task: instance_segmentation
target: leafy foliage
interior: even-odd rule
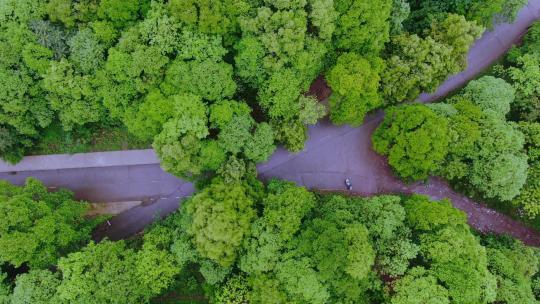
[[[409,273],[398,281],[394,287],[395,295],[391,300],[391,304],[405,304],[422,303],[445,304],[449,304],[450,302],[447,289],[437,283],[437,278],[432,275],[423,268],[421,267],[410,269]]]
[[[402,178],[422,179],[431,174],[439,174],[459,185],[464,185],[471,193],[502,201],[510,201],[519,194],[526,181],[528,168],[527,157],[523,152],[524,136],[515,125],[504,120],[504,115],[489,110],[483,111],[464,97],[472,94],[466,89],[464,95],[451,99],[450,103],[427,106],[421,105],[408,105],[391,109],[388,113],[382,125],[375,132],[372,139],[376,152],[389,156],[389,163]]]
[[[411,1],[411,7],[412,13],[410,19],[407,23],[408,28],[420,31],[427,26],[434,20],[441,18],[448,13],[459,14],[464,16],[469,20],[474,21],[486,27],[491,27],[494,22],[507,21],[513,21],[519,11],[527,2],[523,0],[496,0],[492,1],[484,0],[474,0],[470,1],[456,0],[443,1],[429,0],[423,0],[419,1]]]
[[[221,183],[216,183],[195,196],[189,201],[184,206],[191,222],[187,231],[189,235],[193,237],[193,243],[202,256],[206,257],[225,267],[230,266],[236,258],[238,249],[248,232],[251,222],[255,216],[255,211],[253,208],[253,199],[246,193],[246,189],[240,185],[228,185]]]
[[[0,156],[15,163],[34,146],[48,146],[50,130],[62,126],[62,132],[71,137],[122,125],[143,142],[153,141],[165,168],[175,175],[192,180],[215,175],[219,169],[223,176],[239,176],[255,163],[266,160],[278,143],[295,152],[302,149],[308,136],[307,127],[326,115],[326,107],[307,92],[310,85],[321,73],[326,76],[334,92],[329,103],[331,118],[337,124],[359,125],[367,113],[383,105],[413,98],[421,91],[431,90],[450,74],[464,67],[464,55],[480,29],[457,14],[467,14],[445,6],[447,16],[429,21],[427,34],[417,32],[418,36],[406,32],[407,16],[421,4],[395,0],[362,1],[358,0],[243,1],[143,0],[59,0],[19,1],[5,0],[0,7],[1,34],[0,41]],[[206,114],[197,116],[200,130],[180,130],[178,125],[188,118],[174,109],[192,106],[187,97],[202,102]],[[218,125],[211,120],[215,106],[235,101],[247,108]],[[504,8],[514,10],[520,5],[517,1],[505,1]],[[495,10],[486,10],[485,17]]]
[[[58,297],[62,301],[73,303],[86,303],[94,301],[105,303],[112,303],[116,302],[127,303],[143,301],[147,296],[144,292],[146,288],[137,278],[135,263],[135,252],[126,248],[124,242],[113,242],[105,241],[98,244],[91,243],[80,252],[73,253],[58,262],[58,267],[62,274],[62,280],[57,290]]]
[[[438,115],[425,106],[421,105],[410,105],[402,107],[394,108],[389,110],[384,122],[375,132],[373,136],[373,142],[375,151],[388,156],[388,160],[391,165],[401,177],[415,180],[427,178],[428,174],[437,169],[441,165],[447,154],[449,149],[448,122],[442,117]]]
[[[216,178],[184,203],[179,211],[154,225],[140,238],[129,241],[91,243],[79,251],[60,258],[56,267],[46,270],[33,270],[15,277],[13,293],[6,284],[1,295],[13,303],[50,303],[54,302],[87,303],[135,303],[161,302],[165,299],[177,300],[175,292],[187,295],[194,291],[205,295],[210,302],[241,303],[246,302],[267,303],[269,298],[274,303],[390,303],[394,304],[433,303],[535,303],[533,278],[538,275],[538,260],[535,251],[508,237],[478,236],[469,230],[465,213],[453,208],[449,200],[431,201],[426,195],[400,196],[385,195],[366,198],[315,194],[290,182],[273,180],[265,186],[254,179],[244,177],[233,183],[226,183],[220,178]],[[2,189],[3,194],[18,191],[16,187]]]
[[[85,220],[84,216],[88,208],[87,203],[74,201],[71,193],[65,190],[49,193],[46,187],[37,180],[29,178],[24,187],[18,187],[5,182],[0,183],[0,213],[2,217],[0,228],[0,260],[16,267],[27,264],[33,268],[45,268],[55,264],[59,257],[71,251],[77,250],[83,244],[89,240],[90,233],[94,226],[94,222]]]
[[[490,113],[504,117],[504,116],[510,112],[510,107],[514,99],[514,90],[512,86],[501,79],[490,76],[485,76],[477,80],[471,81],[463,91],[463,96],[475,104],[486,113]]]
[[[339,57],[336,65],[330,71],[326,78],[333,92],[333,94],[329,101],[330,105],[331,118],[333,122],[338,124],[349,123],[353,125],[357,125],[361,124],[366,114],[370,111],[382,105],[382,100],[378,93],[380,78],[379,73],[383,71],[384,66],[383,62],[380,58],[366,59],[354,53],[346,53]]]
[[[18,276],[16,280],[16,285],[13,291],[13,294],[11,298],[11,303],[16,304],[32,303],[43,304],[51,303],[59,300],[56,296],[56,289],[60,283],[57,275],[47,270],[32,270],[29,272]]]
[[[334,4],[339,15],[336,23],[335,42],[338,48],[348,51],[352,51],[361,54],[378,54],[383,48],[389,37],[390,25],[388,21],[392,10],[392,0],[379,0],[367,2],[358,0],[336,0]]]
[[[531,278],[538,270],[538,259],[533,249],[525,247],[519,242],[506,237],[498,238],[492,236],[485,239],[488,257],[488,268],[493,273],[496,278],[498,287],[496,301],[508,303],[535,303],[536,299],[533,293],[531,285]]]
[[[450,14],[444,20],[433,22],[426,38],[422,38],[416,35],[404,34],[393,37],[390,47],[391,51],[387,61],[387,68],[382,75],[383,93],[388,103],[393,103],[415,99],[422,91],[431,92],[450,75],[458,72],[466,67],[466,57],[467,51],[474,41],[480,36],[482,29],[473,22],[466,21],[462,16]]]

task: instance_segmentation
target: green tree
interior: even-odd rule
[[[52,109],[58,112],[58,115],[64,129],[70,131],[76,126],[99,121],[103,116],[103,107],[100,99],[96,94],[97,85],[91,75],[82,75],[76,71],[71,63],[64,59],[60,61],[51,63],[51,67],[43,77],[43,86],[47,93],[46,97],[49,102]]]
[[[530,164],[537,164],[540,160],[540,123],[519,122],[519,129],[525,137],[525,143],[524,147]]]
[[[125,123],[129,131],[140,139],[147,140],[151,140],[162,131],[163,124],[173,117],[174,109],[174,97],[167,98],[158,90],[154,90],[149,92],[142,103],[138,107],[135,113],[125,116]]]
[[[162,167],[167,171],[178,176],[189,178],[199,174],[206,169],[218,169],[207,167],[213,160],[203,159],[200,157],[209,146],[209,142],[203,141],[209,133],[207,125],[208,118],[207,113],[207,109],[200,97],[193,95],[181,95],[173,97],[174,101],[174,109],[173,118],[169,119],[163,126],[161,133],[155,137],[153,146],[157,154],[160,158]]]
[[[367,2],[359,0],[335,0],[334,5],[339,15],[336,24],[336,29],[334,38],[337,48],[347,51],[352,51],[359,54],[376,55],[384,48],[384,44],[388,41],[389,37],[390,25],[389,21],[392,10],[392,0],[379,0]]]
[[[333,93],[330,99],[330,115],[333,122],[339,124],[348,123],[352,125],[360,125],[368,112],[381,106],[383,102],[378,92],[379,88],[380,78],[379,74],[384,68],[383,60],[377,57],[366,59],[354,53],[345,53],[339,57],[336,64],[329,72],[326,78]]]
[[[145,287],[149,295],[158,295],[172,286],[175,278],[182,269],[178,267],[175,257],[170,251],[174,232],[165,227],[156,226],[147,231],[143,237],[143,244],[141,249],[136,252],[135,269],[137,278],[141,285]]]
[[[422,303],[445,304],[449,304],[450,302],[448,290],[442,286],[437,282],[437,278],[421,267],[414,267],[406,275],[397,281],[393,289],[395,293],[391,298],[390,303],[393,304],[418,304]]]
[[[437,42],[430,37],[423,39],[416,35],[402,34],[397,36],[392,37],[390,44],[391,54],[386,60],[386,70],[381,74],[382,82],[382,92],[386,103],[396,103],[408,100],[413,100],[423,91],[431,92],[450,74],[458,72],[459,68],[451,57],[452,48],[450,46]]]
[[[523,0],[475,0],[471,1],[465,0],[450,0],[446,1],[428,0],[411,2],[412,14],[407,26],[412,30],[416,30],[420,32],[427,27],[435,20],[442,18],[449,13],[463,15],[469,20],[477,22],[485,27],[489,27],[493,26],[495,22],[506,21],[513,21],[519,11],[527,2]]]
[[[123,32],[118,44],[108,50],[108,56],[103,71],[96,72],[96,77],[99,83],[99,95],[102,99],[104,105],[109,111],[112,118],[124,120],[125,115],[131,115],[144,96],[157,87],[163,81],[164,71],[174,55],[187,57],[191,59],[193,55],[200,55],[208,48],[212,48],[209,44],[210,39],[202,35],[197,36],[189,32],[180,33],[180,24],[176,23],[173,18],[167,15],[167,11],[163,4],[152,2],[152,6],[145,19]],[[115,2],[121,5],[124,1],[110,0],[109,2]],[[128,5],[134,1],[130,0],[124,3]],[[137,4],[139,0],[134,0]],[[105,1],[101,2],[103,6]]]
[[[271,126],[267,123],[258,124],[250,139],[245,143],[244,149],[244,153],[247,158],[256,162],[262,162],[267,160],[272,154],[275,151],[276,147],[274,143],[274,132]]]
[[[306,131],[306,124],[314,124],[326,113],[324,106],[312,98],[306,97],[301,95],[301,79],[294,69],[284,69],[273,74],[267,82],[265,86],[259,91],[259,101],[262,106],[267,112],[273,126],[277,130],[276,138],[292,151],[298,151],[303,148],[303,144],[307,136]]]
[[[364,224],[368,229],[374,248],[377,252],[377,263],[383,272],[392,276],[403,275],[409,266],[409,261],[417,256],[418,250],[418,246],[411,241],[411,231],[407,226],[405,220],[405,211],[398,196],[380,196],[371,198],[359,200],[355,199],[349,202],[359,206],[359,216]]]
[[[527,180],[519,195],[512,200],[512,204],[523,209],[529,218],[535,218],[540,212],[540,123],[519,122],[519,127],[525,136],[525,148],[528,158],[529,167],[527,171]]]
[[[471,81],[463,91],[463,96],[475,104],[487,113],[492,113],[504,119],[505,115],[509,113],[511,104],[514,100],[515,94],[513,87],[502,79],[489,76],[484,76],[484,77]]]
[[[450,123],[449,133],[451,140],[449,152],[444,165],[440,167],[439,173],[458,184],[466,186],[472,193],[479,194],[487,198],[496,198],[503,201],[508,201],[518,195],[525,182],[527,173],[527,157],[523,152],[524,137],[515,124],[506,122],[501,115],[495,115],[486,113],[468,100],[458,96],[451,99],[451,103],[430,107],[435,111],[447,117]]]
[[[235,276],[228,279],[224,285],[218,290],[213,302],[217,303],[238,304],[245,303],[249,303],[249,296],[250,292],[249,289],[248,284],[244,278],[240,276]]]
[[[0,214],[2,218],[0,226],[0,260],[18,267],[26,263],[33,268],[44,268],[55,264],[59,257],[78,248],[88,241],[95,223],[85,220],[84,216],[88,208],[88,203],[74,201],[72,192],[64,190],[49,193],[44,185],[36,179],[28,178],[24,187],[18,187],[5,182],[0,183]]]
[[[25,23],[31,20],[41,19],[45,13],[46,9],[46,1],[42,0],[34,1],[36,0],[5,0],[0,7],[0,22],[11,21],[16,21],[21,23]]]
[[[407,224],[414,230],[421,231],[430,231],[437,230],[445,226],[464,225],[466,224],[467,220],[466,214],[462,211],[452,207],[450,200],[444,200],[436,202],[430,201],[426,196],[418,195],[414,195],[405,201],[404,206],[406,213]]]
[[[0,126],[9,127],[10,133],[20,135],[11,137],[31,138],[39,134],[40,129],[49,125],[53,116],[44,95],[41,86],[40,77],[33,68],[42,72],[47,65],[43,60],[47,61],[52,55],[50,51],[36,46],[37,38],[26,26],[21,26],[14,22],[2,22],[0,29],[0,89]]]
[[[467,60],[467,54],[474,41],[480,37],[483,31],[483,28],[479,26],[474,22],[467,21],[463,16],[454,14],[449,14],[446,18],[440,21],[432,23],[429,35],[431,37],[438,42],[449,46],[453,49],[451,54],[452,58],[458,65],[459,70],[462,70],[466,68]]]
[[[467,226],[462,225],[460,226],[446,227],[428,234],[424,234],[420,236],[420,256],[429,263],[433,274],[448,290],[448,294],[454,303],[488,303],[493,301],[494,291],[496,285],[491,274],[487,268],[487,257],[485,248],[481,246],[477,238],[472,234]]]
[[[406,0],[393,0],[392,10],[390,20],[390,32],[393,36],[402,33],[403,29],[403,23],[409,16],[411,10],[410,5]]]
[[[449,146],[451,151],[448,155],[443,166],[439,169],[440,174],[450,180],[457,180],[466,178],[470,172],[470,165],[473,161],[471,157],[478,152],[479,148],[477,144],[482,135],[482,122],[485,118],[485,113],[477,106],[466,100],[459,100],[450,104],[443,103],[431,104],[428,106],[437,113],[446,117],[449,121],[449,128],[451,141]]]
[[[96,37],[92,30],[87,28],[81,30],[68,41],[70,48],[70,54],[69,59],[83,74],[90,74],[101,68],[104,62],[104,57],[105,47]]]
[[[208,258],[222,266],[227,267],[232,265],[236,259],[239,250],[243,240],[249,232],[249,228],[256,215],[254,208],[254,202],[247,192],[247,190],[244,186],[236,184],[227,184],[220,182],[215,182],[182,205],[189,218],[190,222],[187,232],[192,237],[192,241],[200,255]]]
[[[239,30],[238,18],[247,13],[250,8],[249,1],[237,1],[227,0],[223,1],[205,0],[201,1],[187,0],[172,0],[168,2],[168,7],[171,14],[173,16],[184,24],[203,33],[210,34],[218,34],[224,36],[227,44],[231,44],[236,39],[236,35]]]
[[[282,119],[288,121],[293,120],[300,111],[300,105],[298,101],[301,94],[302,84],[299,75],[292,69],[284,69],[271,75],[264,88],[260,91],[259,95],[260,103],[267,111],[270,118],[275,120]]]
[[[515,64],[507,69],[505,73],[510,79],[512,85],[516,91],[516,100],[513,105],[514,107],[513,111],[517,117],[527,121],[537,121],[540,117],[540,56],[531,53],[527,53],[517,58]]]
[[[526,247],[518,241],[503,237],[498,237],[491,236],[485,239],[488,257],[488,269],[495,275],[497,282],[497,295],[496,302],[507,303],[537,303],[531,287],[531,278],[538,270],[538,259],[532,248]]]
[[[140,0],[101,0],[98,8],[97,13],[100,18],[109,20],[114,23],[118,27],[122,27],[133,21],[137,20],[140,4],[144,1]]]
[[[524,141],[524,136],[515,125],[493,118],[489,118],[483,122],[484,126],[482,132],[482,136],[477,143],[477,153],[473,162],[469,179],[471,184],[474,186],[488,198],[496,198],[504,201],[508,201],[518,195],[526,181],[527,173],[527,156],[522,152]]]
[[[243,246],[244,251],[241,257],[240,256],[239,266],[242,271],[252,275],[270,272],[275,270],[277,263],[281,260],[285,246],[287,245],[286,240],[280,232],[269,226],[266,220],[262,219],[256,219],[250,228],[250,234],[245,240]]]
[[[471,184],[481,191],[486,198],[496,198],[503,201],[507,201],[511,200],[519,194],[527,179],[527,158],[524,154],[519,155],[504,153],[478,161],[473,164],[470,180]]]
[[[463,70],[466,66],[466,58],[469,48],[482,32],[482,28],[458,15],[450,14],[445,18],[432,24],[427,37],[423,38],[416,35],[402,34],[392,38],[390,49],[391,51],[387,59],[387,69],[382,75],[383,90],[384,96],[389,104],[414,99],[423,91],[432,92],[450,75]]]
[[[372,139],[375,151],[381,154],[388,156],[389,163],[402,178],[409,178],[415,180],[427,178],[430,173],[438,169],[447,155],[449,147],[448,121],[424,105],[408,105],[389,109],[382,124],[375,132]]]
[[[60,284],[61,282],[57,275],[47,270],[31,270],[30,272],[17,276],[14,290],[11,299],[11,303],[16,304],[25,304],[29,303],[44,304],[53,303],[59,301],[56,295],[56,289]]]
[[[235,73],[245,83],[254,88],[260,88],[268,76],[268,73],[260,63],[262,62],[266,51],[261,41],[254,37],[247,36],[239,40],[235,46],[237,53],[235,57]]]
[[[4,282],[7,276],[5,273],[0,273],[0,303],[5,304],[9,304],[11,299],[10,293],[11,293],[10,287],[8,286],[6,282]]]
[[[222,129],[226,127],[232,121],[234,117],[243,116],[249,116],[251,111],[250,107],[245,103],[232,100],[221,100],[210,105],[210,114],[209,118],[211,127],[217,129]]]
[[[232,78],[233,69],[231,65],[223,62],[216,62],[211,59],[200,61],[190,61],[186,62],[182,59],[177,59],[168,67],[164,81],[161,85],[162,90],[169,95],[181,93],[190,93],[198,95],[207,100],[214,101],[232,97],[236,90],[236,85]]]
[[[242,37],[236,44],[235,71],[243,83],[249,88],[257,90],[259,103],[265,111],[275,132],[276,139],[290,150],[297,151],[301,149],[306,138],[306,118],[311,122],[323,116],[322,106],[317,106],[302,95],[323,69],[324,58],[329,49],[327,46],[331,39],[333,30],[334,8],[329,1],[320,0],[290,2],[276,1],[255,2],[252,15],[239,18]]]
[[[234,116],[221,130],[219,136],[218,141],[221,147],[226,151],[236,154],[240,153],[242,149],[247,143],[251,138],[251,131],[255,122],[251,116],[247,115],[241,116]]]
[[[264,209],[263,216],[266,225],[274,228],[278,233],[279,237],[285,240],[290,240],[300,228],[302,221],[306,216],[315,206],[315,196],[306,189],[302,187],[298,187],[294,183],[274,180],[268,184],[268,195],[263,201]]]
[[[288,293],[289,297],[288,301],[292,301],[299,300],[303,302],[318,304],[326,303],[328,299],[329,295],[327,290],[318,277],[316,271],[311,266],[309,259],[289,259],[278,264],[276,268],[276,278],[282,285],[284,290]]]
[[[60,301],[72,303],[90,303],[94,302],[105,303],[134,303],[147,301],[152,294],[138,277],[137,270],[136,253],[126,247],[123,241],[114,242],[104,241],[98,244],[91,243],[80,251],[59,259],[58,268],[62,275],[62,280],[56,291]]]
[[[47,8],[47,13],[52,22],[60,22],[64,23],[67,27],[73,27],[75,24],[75,19],[72,4],[73,0],[51,0],[47,3],[46,10]]]
[[[487,257],[485,249],[471,232],[466,222],[466,215],[461,211],[453,208],[449,201],[431,202],[426,196],[413,196],[405,201],[405,208],[407,215],[407,222],[413,230],[413,235],[419,239],[419,258],[432,276],[436,278],[438,282],[447,289],[449,297],[455,303],[489,303],[494,300],[496,285],[493,277],[487,268]]]
[[[31,141],[27,138],[24,137],[19,134],[12,128],[0,126],[0,157],[6,161],[10,163],[15,163],[19,161],[23,158],[26,148],[31,145]]]
[[[497,17],[502,16],[505,21],[509,22],[514,21],[520,10],[527,4],[527,0],[499,0],[493,1],[479,0],[473,2],[467,16],[471,19],[478,21],[480,24],[484,24],[484,26],[491,27],[493,22]]]

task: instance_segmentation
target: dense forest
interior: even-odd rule
[[[263,183],[257,179],[255,165],[268,159],[279,144],[294,152],[303,150],[308,127],[327,115],[334,124],[359,126],[370,111],[385,108],[386,118],[372,136],[373,148],[385,156],[396,174],[407,181],[425,180],[432,175],[444,177],[457,189],[540,227],[540,23],[534,25],[522,43],[482,76],[437,104],[411,103],[423,92],[433,92],[448,76],[465,69],[468,49],[492,24],[512,20],[527,0],[6,0],[0,0],[0,157],[14,164],[28,154],[153,147],[166,171],[197,184],[197,193],[181,202],[181,209],[130,240],[92,242],[90,233],[104,218],[87,218],[88,203],[76,201],[68,190],[51,192],[34,178],[19,187],[0,181],[0,304],[44,303],[246,303],[535,304],[540,300],[540,253],[509,237],[479,234],[468,226],[466,214],[452,207],[449,200],[433,201],[424,196],[384,195],[365,198],[313,192],[287,181],[275,180]],[[333,93],[326,101],[319,100],[308,88],[321,75]]]
[[[290,182],[274,180],[265,185],[252,176],[239,183],[230,184],[218,177],[182,204],[181,210],[151,227],[141,236],[127,241],[88,243],[89,232],[96,222],[85,220],[81,215],[87,206],[72,200],[69,191],[50,193],[37,181],[30,179],[23,188],[0,183],[0,211],[2,215],[0,230],[0,260],[5,263],[0,288],[0,303],[289,303],[380,303],[403,304],[428,303],[483,303],[534,304],[540,296],[539,251],[510,238],[476,234],[466,223],[466,214],[452,207],[449,201],[431,201],[425,196],[398,196],[386,195],[367,198],[352,198],[339,195],[313,193]]]
[[[293,151],[302,150],[307,135],[306,126],[314,123],[328,112],[334,123],[359,125],[368,111],[415,98],[420,92],[434,90],[447,76],[464,68],[466,53],[471,44],[494,19],[511,19],[526,0],[465,0],[441,1],[365,0],[242,0],[202,1],[180,0],[4,0],[0,6],[0,156],[14,163],[37,147],[71,145],[97,141],[89,137],[112,133],[124,138],[126,129],[132,141],[141,144],[152,142],[166,170],[184,178],[195,179],[209,172],[221,171],[233,176],[253,163],[267,159],[278,143]],[[319,74],[324,74],[333,92],[327,109],[306,91]]]

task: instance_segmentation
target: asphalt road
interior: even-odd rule
[[[310,138],[302,152],[295,154],[290,153],[283,149],[278,149],[268,162],[258,166],[260,176],[264,179],[275,177],[291,180],[310,188],[337,190],[345,190],[343,182],[346,177],[351,178],[354,191],[364,195],[372,195],[382,193],[418,193],[427,194],[436,199],[447,197],[451,198],[455,206],[467,212],[470,224],[477,229],[487,232],[508,233],[530,245],[540,246],[540,235],[534,231],[509,218],[472,201],[452,190],[445,182],[438,179],[430,179],[429,183],[404,184],[393,175],[385,159],[376,154],[371,148],[370,135],[383,118],[383,113],[379,111],[368,116],[361,127],[333,126],[325,120],[309,129]],[[0,173],[0,178],[21,184],[27,176],[37,177],[50,187],[65,187],[73,190],[78,198],[94,201],[105,201],[110,202],[143,199],[146,203],[111,219],[111,226],[105,224],[95,231],[95,239],[107,237],[113,240],[121,239],[136,234],[157,218],[163,217],[178,208],[180,199],[193,194],[193,186],[162,171],[157,164],[136,165],[92,168],[76,168],[61,170],[29,171],[14,173]],[[476,42],[469,54],[469,65],[466,71],[449,78],[434,94],[424,94],[418,99],[422,102],[432,102],[459,88],[472,79],[501,56],[519,39],[534,20],[540,18],[540,0],[530,0],[528,5],[523,9],[515,23],[500,25]]]

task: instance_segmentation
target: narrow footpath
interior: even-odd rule
[[[368,116],[361,127],[335,126],[324,120],[309,129],[310,138],[302,152],[293,154],[281,148],[276,151],[268,162],[258,165],[259,174],[264,180],[275,177],[294,181],[309,188],[327,190],[344,190],[343,180],[348,177],[352,180],[354,190],[363,195],[372,195],[384,193],[418,193],[428,195],[435,199],[450,198],[456,207],[466,212],[471,226],[483,232],[508,233],[529,245],[540,246],[540,234],[517,221],[477,203],[456,192],[443,180],[432,178],[426,183],[405,184],[395,177],[384,158],[374,152],[371,147],[370,135],[383,119],[385,113],[378,111]],[[0,165],[0,178],[21,185],[26,177],[33,176],[40,179],[49,187],[65,187],[73,190],[77,198],[90,200],[112,202],[117,201],[144,200],[143,204],[111,219],[110,225],[104,224],[95,231],[94,239],[98,240],[106,237],[116,240],[131,236],[141,231],[157,218],[165,216],[178,208],[180,199],[193,194],[193,186],[162,171],[152,150],[137,151],[137,153],[126,151],[107,153],[92,153],[80,157],[93,159],[86,167],[74,166],[63,169],[62,165],[79,156],[43,156],[27,158],[17,166]],[[469,65],[466,71],[451,77],[433,94],[424,94],[419,97],[419,102],[433,102],[460,88],[506,53],[511,46],[519,40],[533,22],[540,18],[540,0],[532,0],[522,9],[515,23],[498,25],[475,43],[469,54]],[[113,155],[117,161],[109,162],[109,155]]]

